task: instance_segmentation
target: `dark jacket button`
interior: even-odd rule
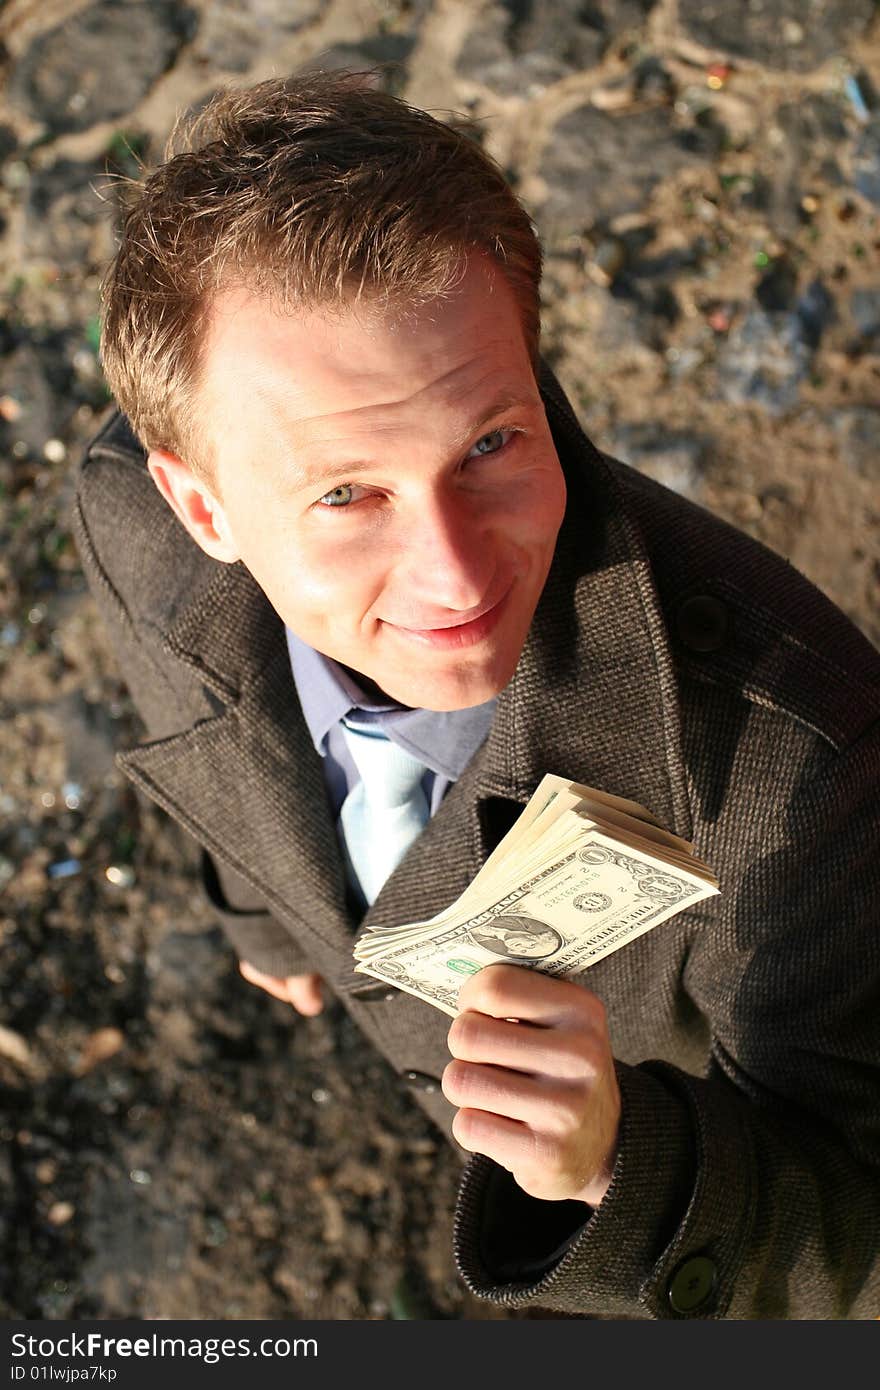
[[[729,617],[727,609],[721,601],[711,595],[697,595],[684,600],[679,606],[676,613],[676,631],[681,642],[695,652],[707,653],[719,650],[726,643],[729,627]]]
[[[408,1070],[401,1073],[401,1077],[412,1090],[433,1093],[439,1091],[441,1087],[440,1079],[415,1070]]]
[[[373,982],[375,983],[362,985],[351,990],[351,997],[361,1002],[391,1001],[401,992],[393,986],[382,982]]]
[[[705,1256],[692,1256],[679,1265],[671,1277],[667,1291],[669,1301],[674,1311],[683,1314],[690,1313],[704,1307],[711,1299],[717,1286],[717,1268],[713,1261]]]

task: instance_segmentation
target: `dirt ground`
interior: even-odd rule
[[[546,247],[545,349],[595,442],[767,542],[814,581],[880,645],[880,288],[880,36],[873,2],[825,0],[805,28],[794,0],[728,8],[686,0],[470,4],[455,0],[193,0],[188,4],[10,0],[0,11],[4,79],[0,96],[0,240],[4,305],[0,349],[0,1316],[12,1318],[485,1318],[514,1316],[471,1299],[454,1274],[449,1237],[459,1163],[337,1009],[309,1022],[246,984],[196,883],[196,848],[164,814],[137,798],[114,765],[114,753],[141,737],[137,719],[86,590],[69,527],[74,461],[108,403],[96,355],[99,280],[114,245],[114,177],[158,158],[175,113],[227,81],[244,83],[307,65],[383,66],[381,80],[420,107],[469,114],[533,213]]]

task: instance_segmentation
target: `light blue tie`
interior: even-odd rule
[[[361,779],[346,797],[339,814],[339,825],[349,868],[353,873],[368,905],[372,904],[386,880],[400,862],[429,819],[429,806],[421,784],[427,767],[378,731],[355,729],[343,721],[342,731]]]

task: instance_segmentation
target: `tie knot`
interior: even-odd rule
[[[405,751],[379,731],[354,729],[343,723],[343,734],[362,781],[364,799],[374,807],[391,809],[411,802],[419,787],[426,770],[425,765]]]

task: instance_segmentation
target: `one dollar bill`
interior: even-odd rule
[[[677,913],[720,891],[712,871],[693,855],[693,846],[664,830],[645,808],[549,774],[544,778],[517,821],[458,900],[430,921],[369,930],[355,945],[356,970],[393,985],[455,1017],[459,990],[467,978],[489,964],[505,961],[570,979]]]

